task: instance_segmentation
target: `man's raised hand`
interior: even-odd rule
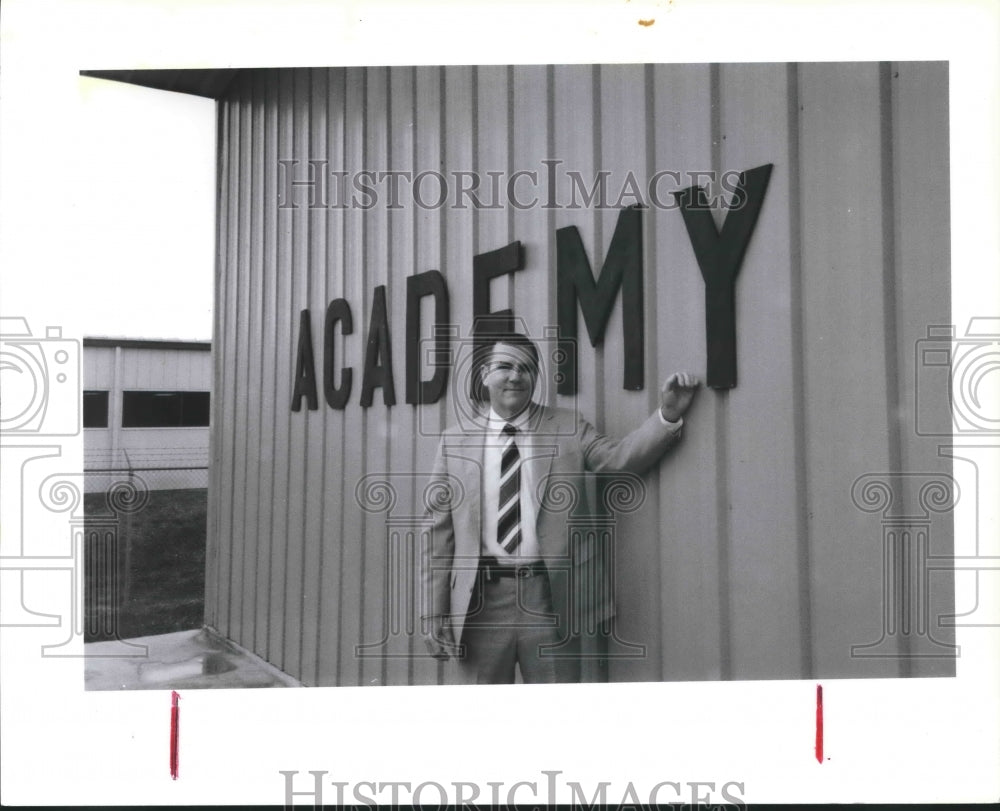
[[[661,414],[666,421],[675,422],[681,418],[690,406],[696,390],[700,385],[700,380],[694,375],[678,372],[668,377],[661,388],[660,407]]]

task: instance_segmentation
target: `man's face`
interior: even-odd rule
[[[510,418],[520,413],[530,401],[537,376],[537,369],[530,353],[524,348],[500,342],[494,345],[488,361],[481,370],[483,384],[488,391],[491,405],[498,415],[504,418]]]

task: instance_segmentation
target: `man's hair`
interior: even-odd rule
[[[483,353],[481,360],[480,367],[488,363],[492,355],[494,347],[499,343],[521,348],[530,355],[536,374],[539,372],[539,352],[535,343],[527,336],[521,333],[512,332],[510,333],[484,335],[484,342],[482,347]]]

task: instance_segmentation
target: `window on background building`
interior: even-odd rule
[[[174,391],[169,392],[157,391],[125,391],[123,395],[123,413],[122,426],[126,428],[139,427],[203,427],[209,425],[210,392]]]
[[[108,413],[109,391],[83,391],[83,428],[108,428]]]

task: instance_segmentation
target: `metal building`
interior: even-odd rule
[[[474,313],[474,258],[521,242],[522,268],[488,282],[488,310],[510,309],[539,340],[557,323],[558,229],[575,225],[596,275],[608,253],[621,209],[642,203],[642,308],[625,312],[618,296],[598,347],[579,334],[577,396],[541,393],[550,404],[573,405],[606,433],[623,434],[654,410],[660,381],[675,369],[706,370],[706,286],[674,191],[714,182],[731,195],[734,173],[772,166],[766,193],[735,284],[736,386],[703,390],[687,420],[683,444],[644,480],[645,494],[634,510],[615,515],[617,638],[624,656],[608,660],[614,681],[920,676],[953,674],[953,578],[928,562],[953,553],[951,461],[936,452],[940,436],[951,434],[946,372],[923,351],[946,344],[950,312],[947,64],[908,63],[383,67],[91,73],[218,98],[218,241],[206,623],[295,677],[311,685],[447,683],[448,667],[422,656],[409,577],[421,530],[421,485],[442,428],[459,417],[458,366],[453,367],[446,396],[428,405],[406,402],[408,278],[438,269],[448,288],[452,350],[469,339]],[[372,321],[383,307],[390,358],[370,406],[361,405],[362,374]],[[304,313],[308,313],[319,392],[316,408],[292,409]],[[624,336],[641,320],[643,387],[623,389]],[[324,364],[330,363],[332,387],[352,368],[353,393],[335,408],[324,397]],[[330,342],[323,335],[327,307],[345,299],[353,330],[340,317]],[[418,337],[429,338],[433,316],[426,298]],[[608,198],[590,194],[604,171]],[[477,204],[459,193],[478,179]]]
[[[208,482],[210,395],[212,384],[211,342],[107,338],[84,338],[83,366],[84,461],[86,492],[105,492],[113,482],[127,480],[129,476],[141,478],[141,489],[155,490],[205,488]]]

